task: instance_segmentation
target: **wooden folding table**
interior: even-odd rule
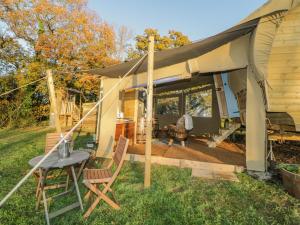
[[[47,224],[50,225],[50,219],[51,219],[71,210],[78,207],[83,211],[82,199],[81,198],[77,181],[79,177],[83,167],[79,171],[77,176],[75,172],[74,166],[78,164],[84,165],[85,161],[90,157],[89,153],[84,151],[74,151],[70,153],[70,157],[63,159],[59,159],[58,152],[54,152],[40,165],[39,169],[40,175],[40,179],[41,195],[42,195],[45,214]],[[49,170],[58,169],[63,169],[67,167],[70,167],[71,171],[78,201],[74,203],[56,211],[50,213],[48,209],[46,193],[44,189],[46,182],[47,174]],[[44,155],[42,155],[34,158],[29,161],[29,165],[33,167],[42,159]],[[71,188],[70,190],[59,194],[60,196],[71,192],[75,189]]]

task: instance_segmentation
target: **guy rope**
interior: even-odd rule
[[[38,82],[46,78],[47,77],[43,77],[41,78],[31,82],[19,87],[3,93],[1,94],[0,95],[1,98],[3,96],[9,94],[17,90],[25,87]]]
[[[133,70],[135,68],[144,60],[147,55],[146,53],[145,55],[138,60],[131,68],[128,72],[124,74],[122,78],[118,80],[118,82],[105,94],[103,96],[91,109],[82,119],[78,121],[78,122],[70,131],[66,133],[62,139],[41,159],[26,175],[22,178],[6,196],[2,199],[0,203],[0,207],[2,207],[7,200],[20,188],[23,184],[39,167],[58,147],[70,134],[74,132],[77,127],[95,110],[99,105],[115,88],[119,86],[119,85]]]

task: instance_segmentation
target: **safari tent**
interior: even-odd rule
[[[278,131],[300,131],[299,91],[300,87],[300,0],[271,0],[237,24],[237,25],[214,36],[178,48],[156,52],[154,56],[154,102],[171,97],[183,95],[188,88],[193,92],[193,88],[210,93],[211,97],[209,116],[194,117],[194,133],[217,133],[219,129],[222,115],[226,100],[217,86],[222,73],[228,75],[228,84],[236,99],[241,123],[246,126],[246,168],[251,171],[266,171],[267,139],[267,125]],[[140,104],[142,98],[141,90],[146,88],[147,78],[147,59],[145,58],[131,73],[100,105],[99,124],[98,131],[99,145],[97,154],[101,156],[109,154],[113,149],[115,133],[116,133],[117,114],[124,113],[134,122],[134,141],[136,141],[139,117],[144,106]],[[102,76],[101,89],[104,95],[138,60],[134,60],[117,65],[100,69],[95,69],[89,72]],[[185,113],[186,107],[181,106],[177,109],[179,115],[157,115],[159,126],[176,121],[177,117]],[[179,96],[179,105],[184,105],[182,101]],[[163,96],[166,91],[168,96]]]

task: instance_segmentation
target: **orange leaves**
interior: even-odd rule
[[[0,12],[4,15],[3,19],[9,27],[16,38],[23,39],[28,47],[30,47],[34,53],[34,57],[40,62],[49,63],[60,67],[66,65],[69,67],[86,69],[86,68],[102,66],[116,62],[110,58],[115,50],[115,36],[113,27],[106,23],[101,21],[96,14],[87,8],[87,1],[83,0],[4,0],[5,7],[0,7]]]
[[[115,35],[113,27],[99,18],[96,14],[88,9],[86,0],[0,0],[0,21],[6,24],[5,28],[7,31],[4,35],[0,36],[0,56],[5,65],[0,64],[0,70],[3,71],[2,67],[9,68],[10,64],[13,69],[6,69],[15,75],[12,82],[2,83],[0,78],[0,90],[4,91],[21,85],[40,78],[46,69],[50,68],[54,69],[56,75],[54,76],[56,88],[76,88],[83,92],[87,100],[95,100],[99,91],[99,78],[86,74],[81,75],[69,73],[61,73],[56,71],[70,71],[100,67],[113,64],[117,62],[113,57],[115,50]],[[49,111],[46,82],[42,81],[37,85],[33,85],[11,96],[13,101],[17,106],[23,100],[24,96],[34,91],[34,95],[24,107],[31,110],[36,120],[46,119]],[[1,118],[1,108],[0,106],[0,120]],[[18,62],[15,66],[13,62]]]

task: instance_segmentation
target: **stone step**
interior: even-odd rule
[[[225,180],[230,181],[239,182],[239,180],[236,174],[236,173],[228,171],[217,171],[205,169],[201,169],[193,168],[192,171],[192,176],[194,177],[198,177],[206,179],[221,180]]]
[[[174,166],[181,168],[190,168],[192,171],[192,176],[205,178],[208,179],[226,180],[233,181],[239,181],[235,173],[242,173],[245,169],[243,166],[226,164],[196,161],[181,159],[169,158],[157,156],[151,156],[151,162],[157,164],[163,165]],[[125,160],[141,162],[145,162],[145,155],[130,154],[126,154]],[[110,154],[107,155],[103,154],[97,154],[97,157],[111,158]]]

